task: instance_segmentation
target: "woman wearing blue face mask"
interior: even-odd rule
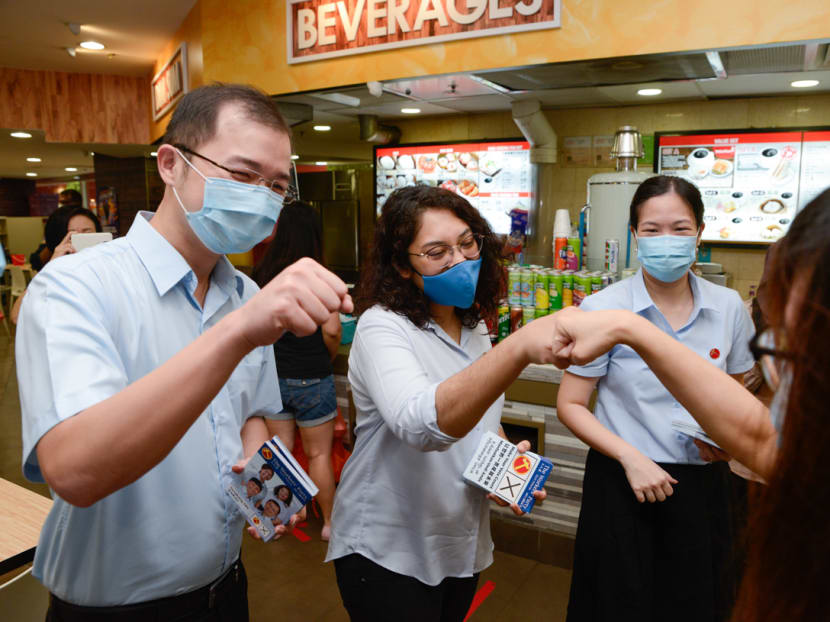
[[[357,411],[356,448],[344,468],[336,495],[327,560],[334,560],[342,601],[353,621],[463,621],[475,593],[478,573],[492,563],[488,498],[479,490],[464,483],[462,474],[485,431],[499,432],[504,391],[529,362],[549,362],[555,316],[537,319],[492,348],[483,318],[495,313],[505,285],[499,257],[500,244],[481,214],[459,195],[434,187],[412,186],[391,193],[377,222],[372,254],[360,278],[357,309],[361,313],[349,359],[349,378]]]
[[[734,573],[730,571],[730,529],[726,462],[706,463],[706,459],[729,457],[672,429],[673,420],[694,423],[690,415],[659,381],[636,352],[625,346],[618,346],[587,364],[567,369],[556,401],[559,419],[591,447],[586,464],[568,617],[569,622],[617,619],[658,620],[721,620],[727,617],[734,595]],[[631,201],[630,222],[642,267],[635,275],[585,299],[582,310],[624,309],[633,312],[738,380],[754,365],[748,343],[754,329],[737,292],[698,278],[691,271],[703,226],[703,203],[697,187],[678,177],[656,176],[642,182]],[[593,414],[587,407],[594,388],[598,396]]]

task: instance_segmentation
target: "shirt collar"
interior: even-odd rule
[[[139,211],[126,237],[147,270],[160,296],[165,294],[189,274],[192,274],[192,269],[179,252],[149,222],[154,214],[148,211]],[[236,276],[235,270],[226,257],[222,256],[217,263],[211,275],[211,280],[229,296],[235,290],[241,297],[243,284]]]
[[[642,273],[643,270],[641,266],[632,278],[632,301],[633,305],[632,310],[636,312],[644,311],[650,307],[655,306],[645,286],[644,277]],[[706,294],[703,287],[700,286],[700,279],[690,270],[689,275],[690,288],[692,292],[694,305],[693,310],[690,316],[690,320],[696,317],[701,309],[717,310],[717,307],[711,299]]]

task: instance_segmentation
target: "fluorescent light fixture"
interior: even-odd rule
[[[292,154],[290,157],[291,160],[295,160],[299,159],[299,155],[295,154]]]
[[[324,166],[328,165],[328,162],[326,161],[319,161],[315,162],[315,165],[320,166]]]
[[[320,131],[322,132],[331,130],[331,126],[327,125],[314,125],[313,128],[316,131]]]
[[[77,167],[66,167],[65,170],[67,172],[77,172]]]
[[[27,162],[34,163],[39,163],[43,160],[39,157],[27,157],[26,160]]]
[[[157,157],[157,151],[153,151],[150,153],[150,157]]]
[[[85,41],[80,43],[80,47],[87,50],[102,50],[106,47],[99,42],[90,40],[91,41]]]
[[[11,132],[10,136],[15,138],[26,139],[33,137],[30,133],[21,131],[14,131],[16,132]]]
[[[400,113],[409,114],[419,114],[422,110],[418,108],[402,108]]]
[[[36,177],[37,175],[37,173],[33,172],[28,172],[27,171],[26,176],[31,177]]]
[[[819,85],[819,81],[812,79],[805,80],[799,80],[791,82],[791,87],[798,88],[808,88],[813,87]]]
[[[637,94],[641,96],[654,96],[658,95],[662,93],[662,89],[656,88],[645,88],[637,91]]]

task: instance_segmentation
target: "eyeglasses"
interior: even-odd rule
[[[299,199],[299,197],[296,187],[277,180],[269,180],[256,171],[246,168],[232,169],[222,165],[204,156],[181,144],[174,144],[173,146],[181,151],[200,158],[221,169],[229,173],[233,180],[253,186],[264,186],[273,192],[283,197],[286,204]]]
[[[756,333],[749,344],[749,348],[755,359],[759,364],[765,380],[769,387],[775,392],[780,385],[783,369],[785,365],[792,357],[788,352],[776,349],[775,334],[772,329],[767,329],[762,332]]]
[[[480,254],[484,236],[480,234],[469,234],[456,245],[439,244],[432,247],[426,251],[421,253],[409,253],[409,255],[414,256],[424,257],[428,260],[429,264],[437,269],[442,269],[448,266],[451,261],[455,248],[466,259],[473,260],[478,258]]]

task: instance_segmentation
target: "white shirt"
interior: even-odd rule
[[[463,482],[462,474],[484,431],[498,432],[504,399],[502,395],[488,409],[473,430],[460,440],[444,434],[438,427],[435,396],[438,385],[470,365],[491,348],[484,322],[474,329],[464,328],[458,344],[432,321],[421,330],[404,317],[376,306],[360,315],[349,359],[349,377],[357,413],[356,448],[344,467],[335,500],[327,562],[356,552],[389,570],[412,577],[434,587],[447,577],[468,577],[493,563],[489,521],[489,503],[482,491]]]
[[[691,438],[672,429],[672,419],[679,418],[694,423],[694,419],[673,397],[635,351],[628,346],[617,345],[610,352],[583,366],[570,366],[567,371],[576,375],[599,378],[595,415],[603,425],[656,462],[670,463],[705,464]],[[586,311],[605,309],[627,309],[639,314],[728,374],[745,374],[755,363],[748,344],[754,333],[753,324],[737,292],[689,274],[694,304],[690,317],[683,327],[675,332],[650,298],[640,269],[636,274],[586,298],[580,308]]]
[[[43,481],[36,452],[37,442],[53,426],[110,397],[161,365],[257,292],[257,286],[222,257],[213,269],[203,308],[193,296],[198,280],[184,259],[146,220],[153,214],[141,212],[123,238],[53,260],[32,281],[23,302],[16,340],[16,357],[22,412],[24,474],[33,481]],[[274,415],[282,410],[272,347],[256,348],[240,362],[225,385],[170,452],[158,465],[129,485],[84,509],[69,504],[57,496],[41,533],[32,573],[52,592],[67,602],[88,606],[122,605],[177,595],[209,584],[234,562],[240,550],[243,520],[225,491],[231,467],[242,455],[240,428],[251,415]]]

